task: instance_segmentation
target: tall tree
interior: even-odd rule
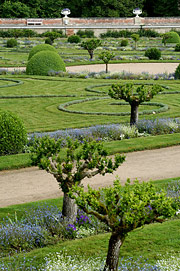
[[[24,4],[19,1],[15,2],[10,1],[6,1],[2,4],[1,9],[1,17],[6,18],[26,18],[30,17],[31,12],[29,7],[25,4]]]
[[[116,180],[113,187],[104,188],[97,190],[95,190],[89,187],[86,193],[82,187],[73,187],[70,196],[74,198],[80,208],[88,214],[94,215],[96,217],[102,222],[106,224],[111,230],[111,236],[109,242],[108,251],[104,268],[103,271],[117,271],[120,252],[122,246],[128,233],[135,229],[154,222],[164,222],[166,218],[173,216],[180,207],[180,203],[179,199],[169,198],[163,190],[159,194],[151,183],[144,183],[140,184],[137,180],[132,186],[128,180],[125,186],[121,186],[119,180]]]
[[[130,125],[136,125],[138,121],[138,111],[139,105],[146,101],[150,101],[153,97],[163,90],[161,86],[157,85],[133,85],[132,83],[128,83],[126,84],[113,84],[110,90],[109,91],[109,95],[111,98],[118,99],[122,99],[129,103],[131,107]]]
[[[178,8],[178,0],[146,0],[144,5],[144,9],[147,11],[147,15],[149,16],[156,17],[161,17],[180,16],[180,11]]]

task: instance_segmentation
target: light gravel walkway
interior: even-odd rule
[[[171,147],[154,150],[142,151],[130,153],[126,154],[126,160],[114,174],[108,174],[104,176],[99,175],[92,178],[84,180],[83,182],[86,187],[88,183],[94,188],[96,188],[111,185],[117,176],[117,174],[123,183],[129,178],[132,180],[137,179],[141,181],[145,181],[176,177],[180,177],[180,146],[174,146],[176,147]],[[36,201],[41,199],[56,198],[63,194],[62,193],[54,177],[46,172],[35,167],[24,169],[0,172],[0,207],[3,207],[14,204],[19,204],[32,201]]]

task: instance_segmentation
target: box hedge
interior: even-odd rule
[[[37,53],[41,51],[50,51],[57,52],[57,50],[52,45],[46,44],[41,44],[37,45],[31,49],[30,54],[29,52],[28,60],[32,59],[30,58],[32,57]]]
[[[10,112],[1,112],[0,115],[0,155],[3,155],[14,154],[22,152],[27,142],[27,133],[22,121],[19,117],[14,114]]]
[[[42,75],[47,76],[50,71],[66,71],[65,65],[62,59],[56,52],[50,51],[43,51],[36,53],[28,62],[26,69],[26,74],[33,75]]]

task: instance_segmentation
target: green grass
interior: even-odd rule
[[[109,155],[119,153],[125,153],[129,152],[146,150],[151,149],[156,149],[164,147],[168,147],[178,145],[180,145],[180,134],[178,133],[176,134],[170,134],[154,136],[144,137],[135,138],[129,139],[125,139],[120,141],[116,141],[104,142],[105,149],[107,150]],[[0,170],[17,169],[31,166],[31,163],[30,154],[26,153],[24,154],[20,154],[4,156],[0,156]]]
[[[131,232],[127,237],[124,243],[120,253],[120,257],[132,257],[135,259],[141,256],[146,259],[148,258],[149,262],[154,263],[159,259],[168,253],[171,254],[172,252],[179,253],[180,235],[180,219],[174,219],[172,220],[168,220],[162,224],[158,223],[153,224],[139,228]],[[109,232],[105,234],[100,234],[95,236],[91,236],[86,238],[73,240],[69,241],[60,241],[59,243],[46,247],[39,249],[35,249],[28,253],[24,254],[22,253],[18,255],[19,260],[23,260],[24,255],[28,259],[32,259],[34,265],[38,265],[44,262],[44,258],[50,253],[60,252],[65,249],[68,253],[68,255],[82,255],[85,259],[89,257],[100,257],[105,258],[107,253],[108,241],[110,236]],[[49,205],[53,204],[59,206],[61,209],[62,203],[62,198],[58,199],[55,199],[31,203],[19,205],[11,206],[4,208],[0,208],[0,219],[9,215],[13,220],[14,212],[18,213],[17,214],[18,218],[23,217],[24,211],[31,207],[35,208],[40,204],[45,203]],[[180,179],[179,177],[175,179],[168,179],[156,181],[152,182],[159,187],[163,187],[169,183]],[[2,260],[9,261],[9,257]]]

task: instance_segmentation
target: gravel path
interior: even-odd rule
[[[174,146],[176,147],[171,147],[154,150],[142,151],[130,153],[126,154],[126,160],[114,174],[108,174],[104,176],[99,175],[90,179],[86,179],[82,182],[86,187],[88,183],[94,188],[96,188],[111,185],[118,175],[120,179],[124,183],[128,177],[132,180],[137,179],[141,181],[145,181],[161,179],[165,178],[178,177],[180,176],[180,146]],[[54,177],[46,172],[35,167],[17,170],[5,171],[0,172],[0,207],[3,207],[14,204],[19,204],[32,201],[37,201],[42,199],[55,198],[59,197],[62,193]]]

